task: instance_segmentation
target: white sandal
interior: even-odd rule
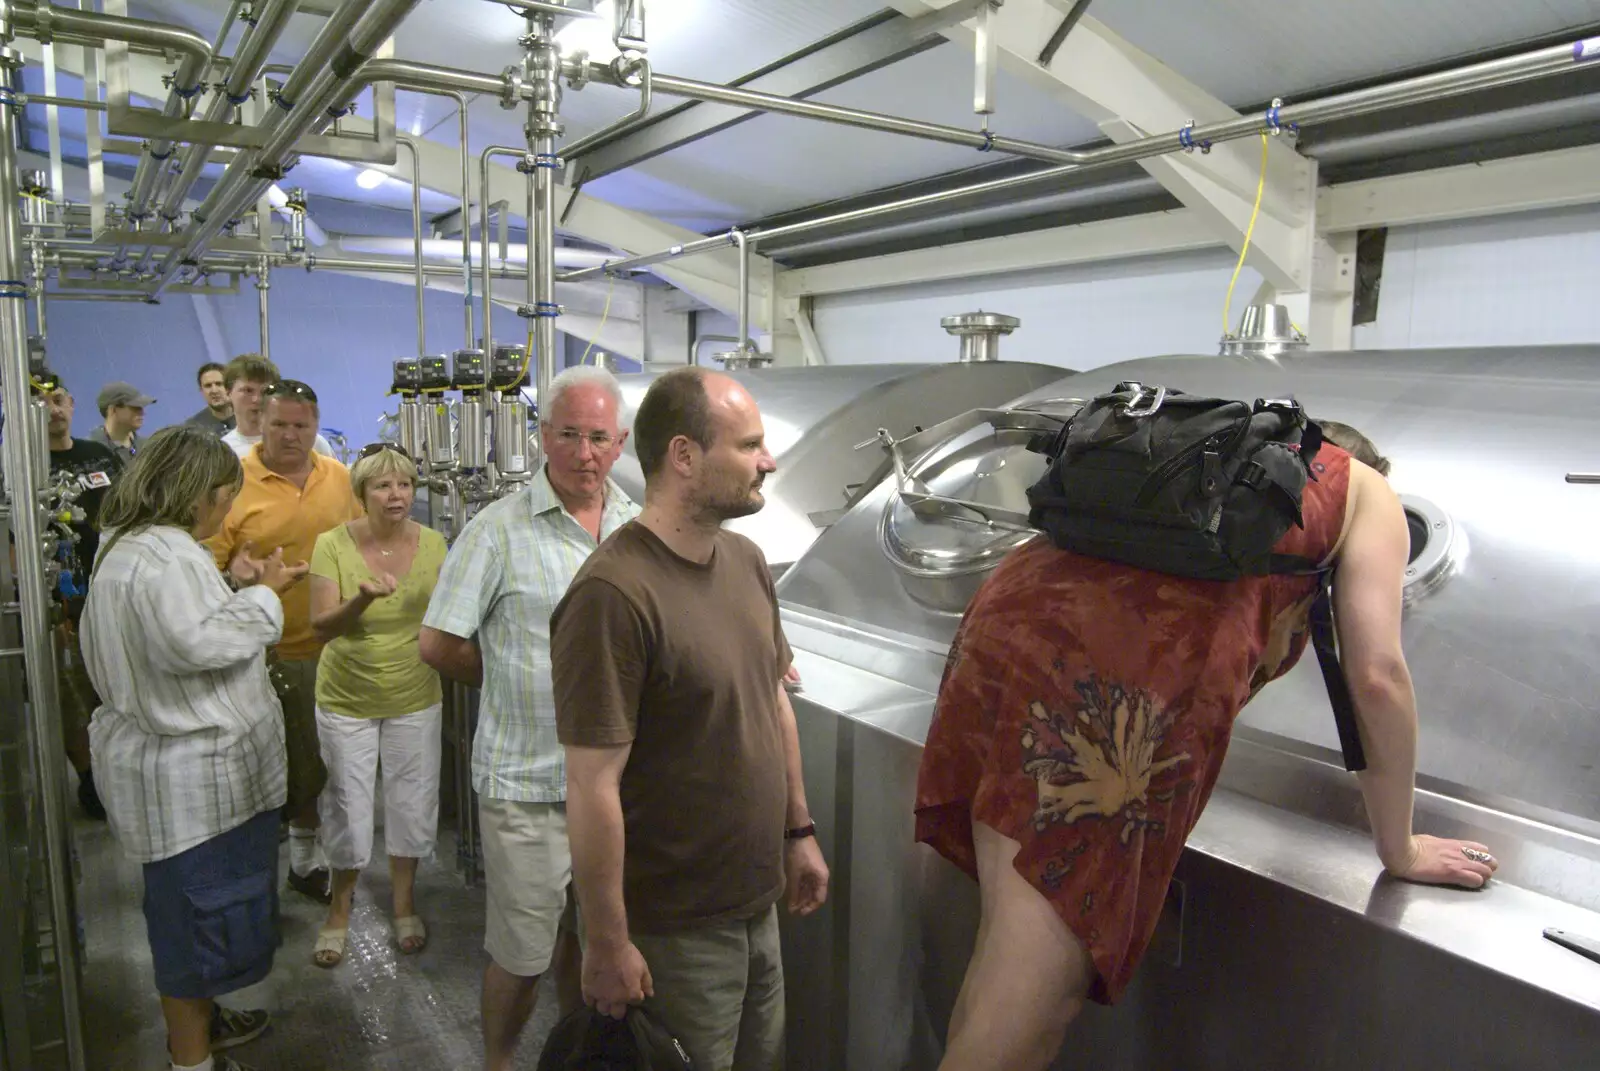
[[[314,947],[312,960],[314,965],[326,969],[330,969],[339,965],[344,957],[348,929],[338,929],[324,928],[319,931]]]
[[[394,928],[397,944],[402,954],[415,954],[421,952],[427,945],[427,931],[422,919],[417,915],[394,918]],[[409,950],[405,945],[405,941],[413,939],[421,940],[419,944]]]

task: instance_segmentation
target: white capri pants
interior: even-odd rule
[[[383,777],[385,847],[390,856],[423,858],[432,854],[436,836],[441,755],[441,705],[437,704],[414,713],[390,718],[356,718],[327,711],[318,706],[316,713],[321,753],[329,778],[319,798],[320,840],[330,868],[357,871],[370,863],[374,834],[375,780],[381,762]]]

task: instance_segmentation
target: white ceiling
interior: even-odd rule
[[[1204,3],[1146,0],[1097,0],[1090,12],[1114,30],[1232,105],[1253,104],[1277,95],[1304,98],[1317,88],[1459,56],[1600,20],[1600,0],[1219,0]],[[710,230],[768,214],[983,162],[972,150],[766,114],[586,187],[587,192],[698,230]],[[882,9],[887,0],[650,0],[650,57],[659,71],[710,81],[726,81],[778,59]],[[521,16],[489,0],[425,0],[396,34],[395,56],[474,71],[496,72],[520,59]],[[971,56],[948,44],[837,87],[816,99],[965,127],[977,126],[971,110]],[[1045,91],[1001,73],[993,130],[1058,145],[1091,140],[1097,131]],[[354,186],[355,169],[334,162],[307,160],[291,176],[315,195],[409,208],[409,187],[398,181],[369,192]],[[635,95],[608,86],[564,94],[562,113],[571,138],[593,130],[634,108]],[[452,146],[457,143],[454,105],[445,99],[402,93],[397,110],[400,127]],[[131,13],[185,25],[211,38],[228,7],[226,0],[137,0]],[[521,140],[521,116],[481,97],[472,103],[469,151]],[[297,14],[273,58],[288,63],[304,52],[323,20]],[[450,199],[430,194],[424,208],[431,213],[448,206]]]

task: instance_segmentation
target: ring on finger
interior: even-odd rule
[[[1470,860],[1479,863],[1488,864],[1494,861],[1494,857],[1488,852],[1462,846],[1461,851],[1464,856]]]

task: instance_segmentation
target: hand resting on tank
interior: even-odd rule
[[[1480,888],[1494,875],[1499,863],[1483,844],[1419,834],[1412,837],[1410,857],[1401,866],[1385,865],[1388,872],[1396,878],[1420,883],[1454,885],[1472,889]]]

